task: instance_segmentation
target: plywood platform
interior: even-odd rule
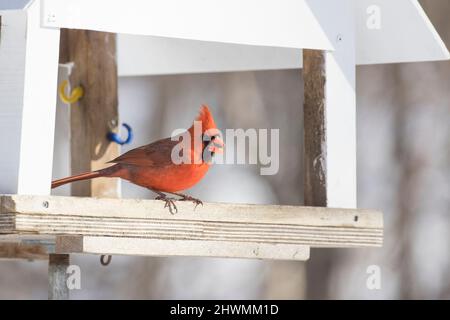
[[[207,203],[194,209],[194,204],[187,202],[177,202],[178,213],[171,215],[162,201],[154,200],[84,198],[77,197],[32,196],[5,195],[0,197],[0,234],[13,236],[55,236],[54,253],[81,253],[162,256],[204,256],[296,260],[308,260],[310,247],[378,247],[382,245],[383,231],[382,213],[375,211],[287,206]]]

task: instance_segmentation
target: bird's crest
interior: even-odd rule
[[[195,120],[197,121],[201,121],[202,123],[202,130],[203,132],[210,129],[216,128],[216,124],[215,123],[212,115],[207,105],[202,105],[200,109],[199,114]]]

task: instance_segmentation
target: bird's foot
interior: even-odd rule
[[[184,195],[180,194],[181,199],[178,200],[181,201],[190,201],[194,203],[195,205],[195,207],[194,210],[198,205],[202,205],[203,207],[203,202],[199,199],[186,195]]]
[[[177,206],[175,204],[176,199],[167,197],[168,196],[162,195],[160,195],[156,197],[155,200],[160,200],[165,202],[165,204],[164,208],[169,208],[169,212],[172,214],[174,214],[178,212]]]

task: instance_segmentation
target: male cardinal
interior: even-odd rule
[[[91,179],[99,177],[120,177],[140,186],[147,188],[158,194],[156,200],[163,200],[171,213],[178,212],[174,201],[192,201],[197,205],[203,203],[199,200],[178,192],[192,187],[202,179],[211,165],[210,157],[217,152],[222,154],[224,145],[209,108],[203,104],[196,120],[201,126],[200,130],[194,130],[194,123],[185,133],[189,133],[190,140],[187,158],[191,160],[176,164],[172,159],[172,150],[179,143],[178,139],[182,134],[173,139],[166,138],[129,151],[107,163],[115,163],[114,165],[100,170],[80,174],[53,181],[52,188],[76,181]],[[180,199],[169,198],[164,192],[179,196]],[[186,160],[186,155],[182,156]]]

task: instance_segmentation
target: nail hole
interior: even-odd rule
[[[355,216],[354,219],[355,222],[357,222],[359,217],[357,216]]]

